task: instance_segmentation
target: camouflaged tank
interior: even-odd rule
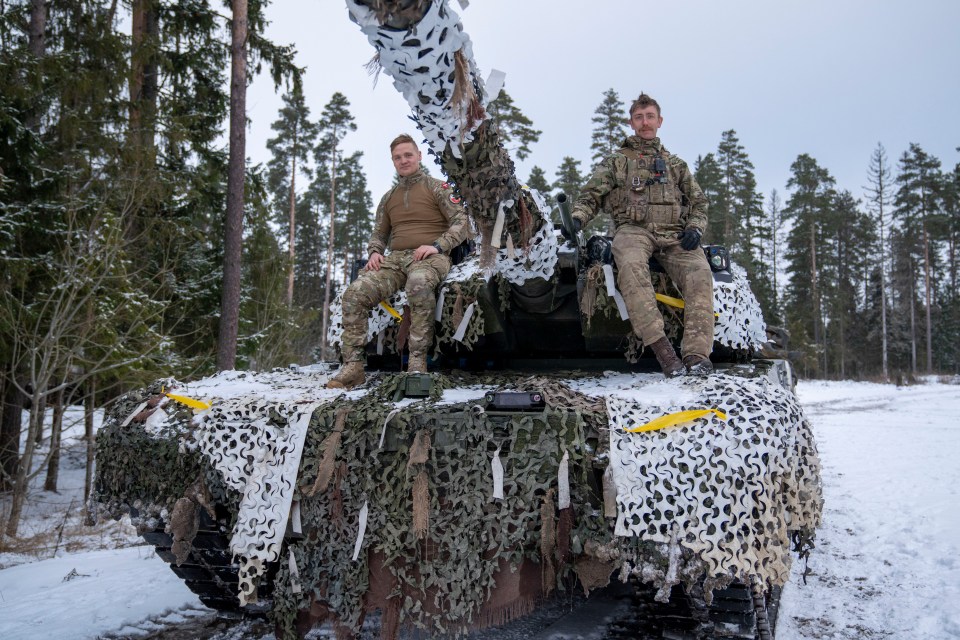
[[[423,134],[447,176],[457,187],[477,228],[479,251],[454,268],[439,288],[436,336],[428,375],[395,373],[403,364],[403,331],[391,315],[379,308],[370,312],[367,383],[347,392],[325,389],[335,363],[256,373],[228,372],[187,384],[167,379],[120,399],[98,435],[96,494],[103,516],[130,514],[145,538],[203,602],[216,609],[271,616],[280,638],[299,638],[319,623],[330,622],[340,639],[368,634],[371,620],[382,638],[395,638],[410,627],[423,636],[458,636],[534,614],[559,594],[595,594],[613,581],[630,589],[644,620],[642,629],[609,630],[608,637],[772,638],[777,594],[789,578],[792,561],[810,551],[822,508],[818,457],[812,433],[795,396],[790,366],[785,360],[756,358],[768,342],[762,316],[741,268],[726,264],[720,248],[706,249],[715,270],[715,374],[666,380],[630,332],[601,237],[583,245],[564,242],[551,221],[551,205],[521,186],[483,106],[498,93],[498,73],[482,81],[460,21],[445,0],[346,0],[351,16],[377,50],[377,62],[407,99]],[[661,274],[654,274],[671,340],[682,332],[676,291]],[[336,344],[340,329],[335,303],[330,338]],[[386,303],[399,311],[405,305],[401,294]]]

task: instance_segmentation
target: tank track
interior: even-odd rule
[[[750,586],[735,581],[726,588],[714,591],[712,604],[707,606],[702,593],[687,594],[681,585],[674,586],[667,603],[655,602],[656,589],[646,584],[635,584],[632,596],[632,616],[613,622],[608,628],[606,637],[613,640],[774,640],[776,613],[780,595],[779,587],[766,594],[757,586]]]
[[[238,564],[234,562],[229,547],[229,515],[218,507],[217,519],[211,518],[205,510],[200,509],[199,528],[186,561],[178,566],[172,549],[173,537],[164,530],[164,523],[160,523],[152,529],[141,534],[144,540],[155,547],[156,553],[199,599],[206,606],[219,612],[240,614],[255,617],[266,617],[272,600],[273,578],[279,563],[272,563],[266,575],[261,578],[257,592],[258,600],[256,604],[241,606],[238,599]]]

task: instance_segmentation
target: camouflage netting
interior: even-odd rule
[[[809,426],[794,396],[766,378],[752,380],[717,374],[705,379],[686,379],[682,384],[690,394],[680,402],[648,401],[615,397],[607,397],[610,422],[610,466],[617,496],[616,534],[661,545],[670,562],[659,584],[663,598],[669,595],[669,587],[685,579],[677,566],[681,556],[697,559],[696,571],[686,574],[687,586],[707,578],[706,592],[735,578],[749,585],[754,575],[766,586],[782,586],[790,575],[792,534],[800,552],[805,552],[820,521],[822,502],[819,459]],[[645,433],[629,433],[625,429],[645,424],[656,417],[680,411],[715,407],[727,415],[726,422],[711,416],[676,428]],[[623,571],[647,577],[650,572],[642,558],[624,558]]]
[[[530,611],[542,595],[568,586],[572,570],[586,591],[605,585],[616,570],[656,585],[663,596],[679,581],[706,594],[736,578],[781,586],[789,573],[791,538],[796,551],[808,551],[820,516],[819,462],[810,431],[794,396],[766,378],[727,375],[671,380],[644,374],[516,379],[506,374],[451,378],[436,374],[430,398],[392,402],[406,374],[386,376],[377,387],[342,394],[322,388],[326,373],[282,371],[245,377],[245,386],[268,380],[277,397],[242,392],[195,416],[159,395],[161,383],[124,398],[99,434],[97,497],[115,516],[127,505],[138,505],[141,524],[176,523],[178,513],[219,505],[233,517],[230,547],[241,563],[241,599],[255,593],[257,575],[274,566],[273,618],[284,635],[295,638],[298,611],[324,612],[343,633],[358,629],[366,611],[382,606],[386,638],[399,626],[417,626],[436,634],[502,622]],[[548,406],[542,413],[495,414],[484,410],[483,394],[506,382],[511,390],[540,391]],[[718,408],[728,413],[726,424],[712,418],[648,434],[623,431],[666,413],[693,408]],[[495,597],[514,571],[533,566],[539,578],[506,601]],[[291,528],[303,538],[283,537],[291,511]],[[175,536],[185,556],[191,540]]]
[[[274,612],[282,628],[291,628],[297,612],[318,601],[346,628],[359,629],[368,590],[385,593],[388,604],[383,624],[412,625],[437,633],[456,632],[532,610],[536,593],[502,611],[481,610],[491,593],[502,561],[515,568],[526,558],[544,565],[543,593],[563,584],[564,560],[569,554],[553,530],[570,531],[572,521],[592,518],[587,492],[583,414],[555,406],[538,415],[490,416],[479,403],[437,404],[430,399],[407,405],[398,413],[390,402],[398,376],[392,376],[381,387],[359,400],[341,400],[314,413],[306,446],[297,495],[304,529],[311,532],[303,541],[289,544],[296,562],[296,575],[285,562],[278,573]],[[566,454],[569,481],[570,507],[557,510],[558,471]],[[492,468],[498,462],[503,467],[502,495],[496,498]],[[313,590],[295,594],[293,583],[311,585]],[[361,513],[366,513],[365,531],[358,541]],[[369,576],[375,574],[390,584],[371,584]]]
[[[205,464],[198,451],[182,451],[181,442],[192,437],[191,420],[194,412],[185,406],[169,401],[160,391],[178,386],[175,380],[167,379],[158,381],[146,388],[126,394],[115,403],[111,418],[97,434],[96,477],[93,499],[105,515],[117,518],[133,508],[144,528],[169,519],[175,504],[200,479],[214,502],[222,504],[234,504],[238,497],[211,466]]]
[[[766,327],[759,304],[751,289],[744,270],[732,262],[729,269],[733,282],[713,281],[714,308],[716,316],[714,330],[714,341],[729,348],[746,351],[759,351],[767,340]],[[627,320],[626,310],[615,283],[615,269],[594,263],[586,273],[584,292],[579,303],[584,320],[587,326],[596,315]],[[657,305],[663,314],[665,334],[675,342],[682,334],[682,310],[661,302]],[[678,289],[663,273],[653,273],[654,291],[676,298],[683,299]],[[637,339],[631,354],[638,355],[643,346]]]
[[[461,195],[482,236],[482,262],[485,268],[492,266],[496,250],[507,246],[526,247],[544,219],[544,212],[516,180],[514,166],[484,108],[500,91],[503,75],[495,72],[485,84],[475,62],[469,37],[463,30],[458,17],[445,0],[436,0],[428,5],[424,1],[405,8],[398,2],[362,2],[346,0],[350,14],[376,50],[376,66],[392,77],[397,90],[404,95],[413,112],[413,117],[434,153],[439,157],[444,170]]]

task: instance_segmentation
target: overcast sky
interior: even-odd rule
[[[493,68],[506,72],[505,88],[542,134],[529,159],[517,163],[518,177],[525,182],[533,165],[541,166],[552,181],[564,155],[580,159],[582,172],[591,166],[591,119],[606,90],[613,87],[627,105],[642,89],[660,101],[665,122],[659,133],[666,147],[693,166],[698,155],[715,151],[724,130],[734,129],[755,167],[759,187],[765,198],[775,187],[785,201],[789,166],[801,152],[810,154],[837,179],[838,185],[861,197],[870,155],[879,142],[885,145],[892,167],[912,141],[952,169],[960,160],[960,71],[960,0],[695,0],[648,2],[640,0],[472,0],[464,11],[456,1],[450,2],[472,40],[475,59],[485,79]],[[348,154],[360,149],[375,203],[394,179],[387,145],[396,134],[406,131],[418,138],[407,104],[383,73],[375,88],[363,65],[375,54],[341,0],[275,0],[266,10],[271,23],[267,34],[277,43],[296,46],[298,64],[306,67],[305,94],[315,120],[336,90],[347,96],[358,128],[343,141]],[[268,77],[257,78],[248,96],[249,135],[246,151],[253,162],[265,162],[269,157],[265,145],[282,102]]]

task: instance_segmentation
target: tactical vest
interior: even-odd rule
[[[664,227],[682,227],[681,221],[683,216],[682,197],[670,158],[670,153],[664,150],[658,156],[642,155],[637,149],[624,148],[620,151],[626,159],[626,178],[623,185],[618,185],[615,191],[622,191],[612,200],[623,204],[613,208],[613,216],[617,226],[632,223],[649,228]],[[663,158],[665,167],[663,173],[656,173],[654,164],[657,157]]]

